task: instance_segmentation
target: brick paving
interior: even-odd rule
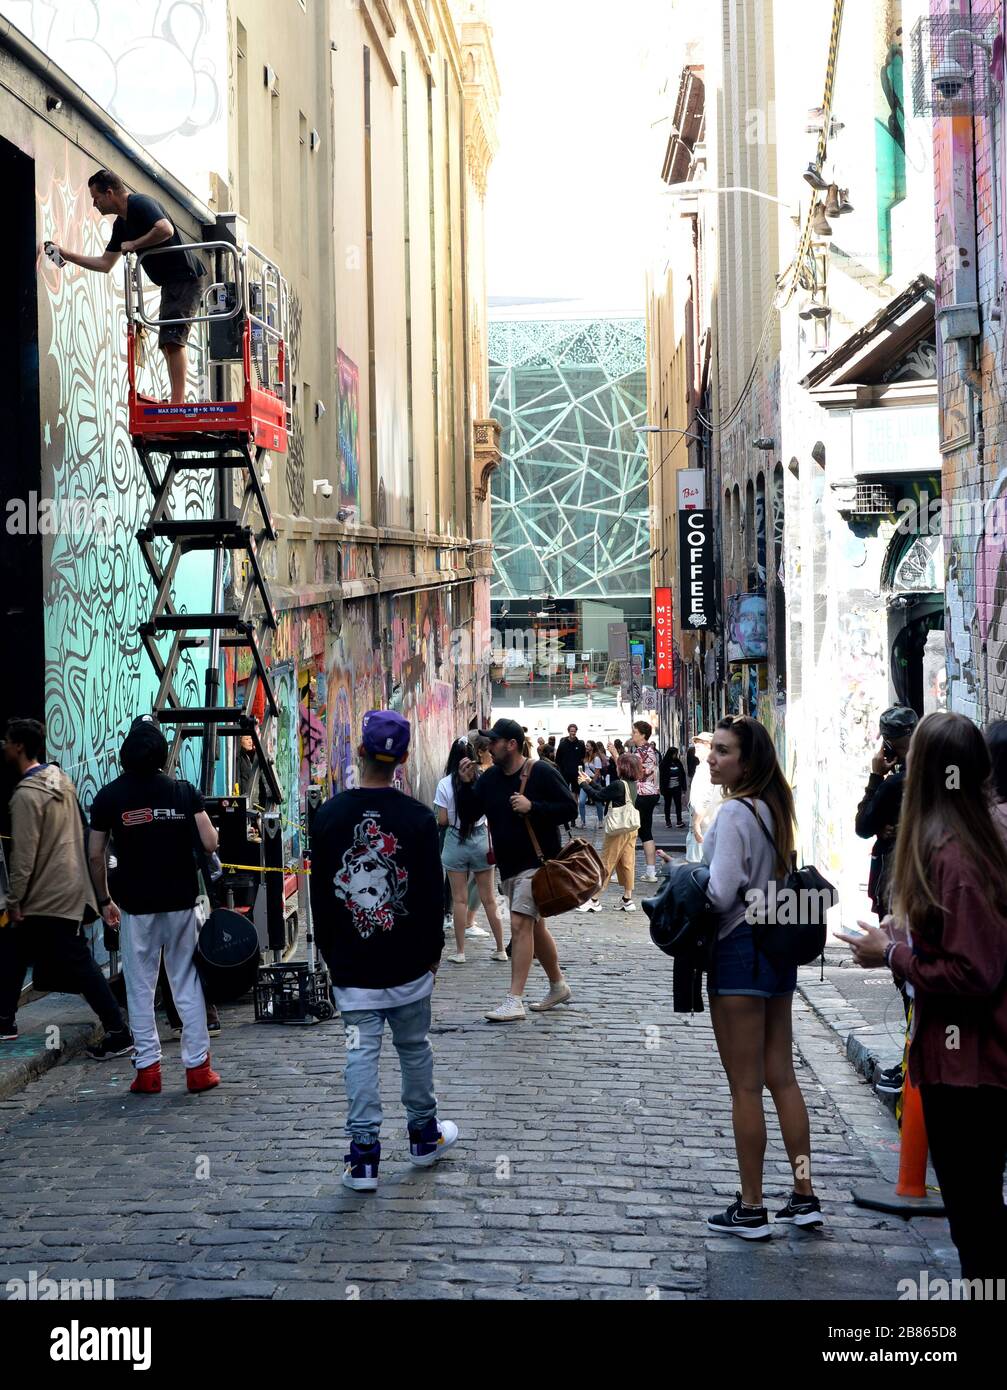
[[[394,1050],[386,1041],[383,1071],[385,1118],[380,1191],[374,1196],[349,1193],[339,1185],[343,1141],[342,1034],[337,1023],[302,1030],[256,1026],[246,1005],[223,1011],[225,1028],[214,1050],[225,1084],[202,1097],[187,1096],[176,1042],[165,1043],[165,1093],[141,1100],[125,1093],[132,1074],[127,1062],[65,1061],[0,1106],[4,1161],[0,1282],[12,1278],[113,1278],[117,1298],[606,1299],[827,1296],[896,1298],[896,1280],[928,1268],[932,1275],[956,1273],[943,1221],[905,1223],[853,1207],[849,1187],[861,1177],[892,1176],[897,1140],[893,1119],[849,1066],[834,1035],[800,998],[796,1007],[799,1075],[812,1115],[818,1189],[830,1219],[826,1234],[786,1231],[760,1247],[707,1234],[702,1218],[732,1198],[737,1184],[726,1089],[707,1016],[674,1016],[671,1007],[671,964],[650,945],[644,916],[608,913],[560,918],[556,930],[575,1003],[519,1025],[490,1026],[480,1016],[505,993],[508,967],[489,961],[490,941],[470,941],[466,967],[442,966],[435,995],[434,1038],[440,1111],[462,1129],[457,1148],[432,1170],[409,1167]],[[788,1191],[789,1168],[772,1117],[766,1187],[768,1204]],[[541,992],[541,973],[533,976],[529,999]]]

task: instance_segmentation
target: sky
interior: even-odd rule
[[[643,313],[646,272],[652,253],[654,195],[660,184],[660,148],[667,138],[668,120],[656,127],[651,123],[672,111],[677,88],[660,95],[666,73],[659,77],[672,6],[668,0],[489,0],[487,7],[502,90],[499,129],[500,147],[491,169],[487,205],[488,290],[491,298],[519,296],[569,297],[620,310]]]

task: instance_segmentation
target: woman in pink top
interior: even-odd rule
[[[909,1076],[920,1089],[930,1150],[965,1279],[1007,1278],[1007,1211],[1002,1194],[1007,1162],[1007,849],[991,804],[991,758],[981,732],[966,716],[935,712],[919,722],[911,742],[895,855],[893,913],[879,928],[861,922],[862,937],[848,937],[857,962],[866,968],[888,965],[896,979],[912,984],[915,1002],[909,1057]]]

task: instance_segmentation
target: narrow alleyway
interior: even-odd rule
[[[904,1223],[853,1207],[849,1188],[860,1177],[890,1176],[897,1139],[894,1121],[851,1069],[826,1026],[796,998],[800,1080],[812,1112],[818,1185],[830,1222],[824,1234],[782,1231],[766,1246],[708,1237],[702,1219],[733,1196],[736,1185],[727,1088],[716,1059],[708,1014],[687,1019],[671,1012],[671,963],[651,946],[643,913],[561,918],[557,931],[576,1003],[518,1026],[492,1027],[480,1017],[499,997],[507,968],[490,962],[487,942],[472,942],[466,967],[442,966],[435,998],[435,1046],[441,1111],[461,1126],[458,1149],[431,1171],[407,1166],[394,1051],[386,1042],[383,1082],[386,1118],[380,1191],[373,1197],[347,1193],[339,1184],[343,1151],[342,1034],[337,1024],[302,1031],[256,1026],[247,1006],[224,1011],[224,1031],[214,1050],[225,1084],[201,1098],[186,1095],[175,1041],[166,1041],[166,1091],[159,1098],[131,1098],[129,1059],[101,1066],[78,1059],[57,1067],[2,1106],[4,1180],[1,1278],[114,1278],[116,1297],[391,1298],[793,1298],[812,1286],[818,1298],[896,1298],[899,1277],[945,1273],[953,1262],[943,1221]],[[787,1193],[787,1162],[773,1122],[767,1168],[767,1204]]]

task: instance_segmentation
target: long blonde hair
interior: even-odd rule
[[[734,733],[738,739],[743,772],[742,780],[726,794],[725,800],[750,798],[763,800],[771,811],[773,822],[773,837],[777,853],[777,873],[785,873],[790,870],[795,848],[795,809],[792,791],[781,769],[774,745],[765,727],[756,720],[746,716],[728,716],[719,721],[716,727]]]
[[[928,714],[917,726],[912,737],[895,850],[893,908],[917,931],[940,923],[940,906],[933,890],[932,858],[943,843],[952,838],[983,882],[992,911],[1003,918],[1007,901],[1007,848],[994,820],[991,805],[991,760],[986,743],[978,727],[964,715],[949,712]]]

